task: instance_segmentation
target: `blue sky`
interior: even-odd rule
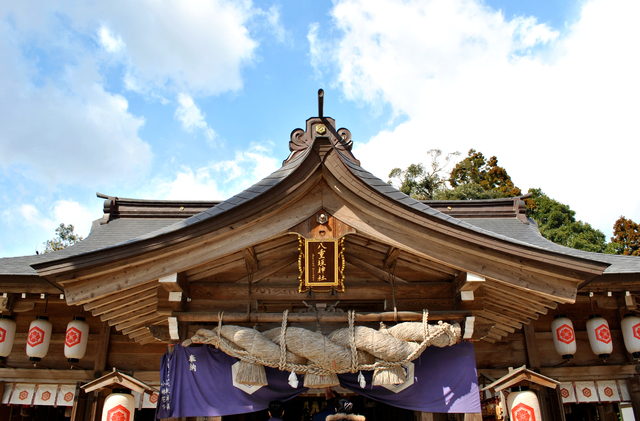
[[[316,89],[325,89],[325,113],[352,132],[355,154],[364,167],[386,181],[390,169],[428,160],[428,149],[465,153],[471,148],[496,156],[522,190],[535,186],[576,210],[578,218],[594,225],[610,237],[613,223],[621,214],[640,222],[640,198],[637,187],[637,160],[640,150],[640,87],[639,30],[634,20],[640,13],[640,2],[617,0],[567,1],[494,1],[450,0],[420,1],[359,0],[311,1],[147,1],[136,2],[52,1],[38,3],[0,2],[0,200],[0,257],[32,254],[51,238],[58,223],[71,223],[86,237],[92,221],[102,215],[102,201],[95,192],[122,197],[201,200],[224,199],[276,170],[288,154],[289,133],[317,113]]]

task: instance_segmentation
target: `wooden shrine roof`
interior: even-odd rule
[[[139,330],[147,324],[167,323],[166,297],[161,297],[163,277],[175,275],[171,292],[189,291],[203,300],[189,306],[190,311],[212,297],[230,302],[251,300],[260,295],[264,308],[279,308],[299,291],[291,286],[297,277],[297,237],[288,234],[322,209],[354,230],[345,237],[347,270],[357,274],[357,280],[371,301],[383,302],[390,291],[376,290],[375,282],[398,282],[398,300],[417,301],[411,297],[423,287],[422,303],[446,299],[446,307],[454,308],[453,296],[460,293],[469,274],[483,276],[486,294],[475,302],[483,309],[474,314],[479,322],[497,322],[500,332],[494,335],[503,336],[558,304],[574,302],[579,284],[598,283],[600,278],[640,274],[640,258],[589,253],[556,245],[540,236],[535,222],[525,217],[521,197],[491,200],[426,202],[414,200],[363,169],[351,153],[350,133],[345,129],[336,130],[333,118],[313,118],[308,120],[306,130],[294,130],[290,144],[292,153],[279,170],[226,201],[151,201],[105,196],[104,217],[93,224],[90,235],[80,243],[57,252],[33,256],[0,259],[0,292],[60,292],[64,287],[66,303],[80,305],[124,332],[143,340],[154,340],[149,332]],[[287,283],[273,283],[261,291],[246,291],[247,282],[259,282],[278,272]],[[398,262],[398,272],[392,277],[386,262],[393,252]],[[340,297],[356,305],[361,291],[347,291]],[[136,302],[135,311],[123,307],[122,302]],[[329,133],[318,135],[317,125],[325,125]],[[252,258],[256,271],[246,275]],[[256,261],[267,262],[258,268]],[[502,297],[509,298],[507,307]]]

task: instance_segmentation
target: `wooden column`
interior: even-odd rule
[[[640,413],[640,375],[636,375],[632,378],[628,379],[629,390],[631,397],[631,401],[633,410],[636,417],[638,417]]]
[[[529,365],[529,369],[539,372],[539,370],[541,367],[535,331],[532,320],[529,324],[523,326],[523,330],[528,361]]]
[[[82,421],[86,419],[84,415],[84,402],[80,398],[80,394],[82,391],[79,386],[81,385],[79,381],[76,386],[74,401],[70,418],[70,421]]]
[[[111,327],[107,322],[103,322],[100,329],[97,353],[94,363],[94,372],[103,372],[106,368],[110,338]],[[100,395],[99,391],[96,391],[87,396],[90,409],[89,417],[88,419],[92,421],[98,421],[100,420],[105,397]]]
[[[482,421],[482,413],[468,413],[464,415],[464,421]]]
[[[420,421],[434,421],[433,413],[421,412],[420,411],[419,420]]]

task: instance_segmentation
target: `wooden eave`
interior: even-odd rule
[[[309,153],[296,169],[266,194],[262,194],[233,208],[229,211],[175,231],[148,239],[141,240],[60,260],[38,264],[33,266],[41,276],[49,276],[105,264],[115,261],[121,262],[160,250],[164,251],[173,246],[180,244],[186,246],[192,240],[201,240],[213,231],[219,235],[221,229],[229,231],[235,229],[234,223],[251,219],[252,215],[262,214],[281,200],[297,200],[300,195],[293,194],[313,173],[321,164],[317,153]],[[459,240],[490,250],[537,261],[541,263],[575,271],[579,276],[570,273],[569,277],[587,280],[601,274],[608,264],[556,253],[486,235],[469,228],[460,226],[456,219],[453,225],[434,216],[419,212],[374,190],[351,172],[337,152],[328,154],[324,164],[324,177],[334,184],[334,190],[339,194],[343,194],[338,185],[345,187],[359,198],[366,200],[368,204],[381,209],[407,222],[420,225],[435,234],[440,234],[438,240],[446,243],[448,239]]]
[[[560,382],[531,370],[527,369],[525,365],[509,372],[509,373],[485,387],[481,391],[489,390],[495,392],[499,392],[509,387],[517,386],[517,385],[525,383],[530,383],[553,389],[557,388],[559,386]]]
[[[487,278],[484,297],[472,307],[478,322],[496,326],[490,335],[495,340],[513,331],[559,303],[574,302],[578,284],[601,274],[608,265],[541,249],[484,233],[458,220],[431,214],[382,193],[363,180],[351,162],[324,138],[319,138],[299,159],[293,168],[260,194],[234,204],[233,198],[226,202],[227,209],[214,215],[200,214],[179,229],[89,253],[34,266],[38,273],[64,286],[67,304],[82,305],[140,343],[155,341],[151,326],[166,323],[172,309],[160,309],[160,292],[158,279],[167,275],[210,270],[207,265],[219,261],[224,268],[243,263],[245,249],[288,235],[290,229],[322,209],[357,231],[353,237],[378,242],[381,247],[396,248],[407,255],[404,265],[419,271],[424,269],[410,261],[421,260],[423,266],[442,274],[433,276],[450,283],[460,273],[473,273]],[[122,302],[134,303],[129,311],[122,308]],[[510,304],[505,306],[501,296],[509,297]],[[358,265],[349,255],[346,262]],[[281,263],[288,265],[289,257]],[[237,278],[233,282],[247,282]]]
[[[362,206],[363,209],[379,208],[387,212],[391,216],[396,216],[410,223],[417,224],[434,232],[444,235],[444,243],[449,238],[463,241],[477,245],[487,250],[493,250],[538,261],[545,264],[549,264],[582,273],[589,279],[601,274],[609,264],[557,253],[531,246],[497,238],[489,234],[484,234],[468,226],[462,226],[461,221],[452,219],[453,223],[448,223],[440,218],[417,211],[407,204],[393,200],[368,186],[359,178],[352,173],[342,160],[328,158],[324,166],[332,173],[334,185],[342,184],[358,196],[349,195],[349,199],[361,198],[368,202],[369,206]],[[340,194],[342,190],[335,191]]]
[[[349,223],[353,213],[350,208],[358,209],[362,215],[368,214],[383,225],[394,228],[379,239],[405,249],[409,244],[394,239],[394,234],[414,235],[420,231],[427,241],[438,245],[441,252],[424,252],[419,245],[410,247],[413,252],[447,265],[452,265],[448,256],[452,249],[459,253],[497,261],[503,264],[569,280],[579,283],[601,274],[607,265],[570,256],[566,256],[486,235],[463,226],[456,219],[450,223],[434,216],[419,212],[374,190],[352,173],[338,152],[316,142],[312,153],[308,153],[291,173],[270,189],[267,194],[261,194],[227,211],[177,230],[150,238],[61,260],[33,266],[41,276],[55,276],[56,281],[64,283],[92,277],[104,273],[113,272],[169,256],[178,252],[201,246],[221,236],[233,235],[249,224],[258,225],[280,210],[300,201],[321,179],[325,179],[337,198],[343,199],[332,201],[325,192],[319,199],[316,208],[323,207],[339,219]],[[375,238],[382,230],[374,230],[361,219],[353,225],[362,232]],[[471,267],[460,265],[459,269],[484,275],[482,265]],[[291,226],[303,219],[306,214],[291,219]],[[193,266],[204,262],[191,260],[189,265]],[[65,277],[65,272],[73,275]],[[492,278],[501,278],[487,274]],[[323,147],[328,150],[320,152]]]

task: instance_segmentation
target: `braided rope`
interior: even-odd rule
[[[424,309],[422,321],[423,339],[419,346],[415,349],[405,358],[399,361],[392,362],[381,360],[377,361],[373,364],[358,364],[357,349],[355,337],[355,311],[350,310],[348,314],[349,326],[349,338],[351,354],[351,363],[348,368],[340,369],[326,369],[319,366],[310,359],[307,365],[286,362],[286,335],[288,310],[285,310],[281,326],[280,357],[277,362],[272,360],[265,360],[244,349],[240,349],[230,341],[221,337],[223,311],[219,313],[217,335],[208,335],[204,336],[198,333],[191,339],[191,343],[197,343],[214,345],[227,354],[249,363],[262,365],[268,367],[304,374],[314,374],[322,376],[333,374],[341,374],[349,372],[366,371],[402,366],[419,357],[429,344],[435,339],[443,335],[448,336],[449,344],[453,344],[460,340],[460,334],[456,333],[452,325],[439,321],[437,326],[428,326],[428,311]],[[211,332],[204,329],[200,331]]]
[[[220,347],[221,339],[222,323],[224,312],[225,311],[220,311],[222,312],[218,312],[218,340],[217,345],[218,349]]]
[[[349,332],[350,345],[351,357],[351,361],[350,372],[353,373],[357,372],[358,360],[357,349],[356,345],[355,334],[355,310],[349,310],[348,314]]]
[[[281,327],[280,350],[280,360],[278,368],[282,371],[286,368],[286,333],[287,321],[289,310],[284,310]]]

